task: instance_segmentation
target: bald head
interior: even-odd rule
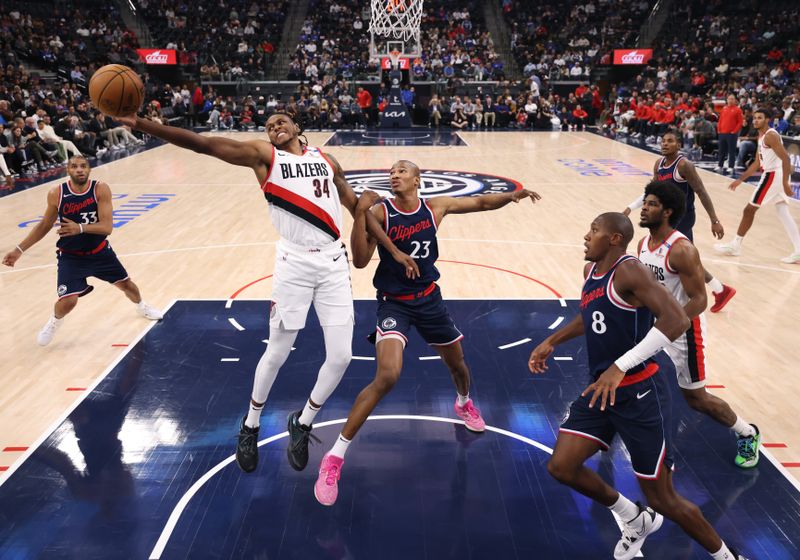
[[[629,218],[623,214],[618,212],[607,212],[598,216],[595,221],[601,223],[606,230],[612,234],[617,233],[622,236],[622,242],[621,246],[625,248],[633,238],[634,234],[634,230],[633,225]]]
[[[419,177],[421,173],[419,167],[414,163],[409,160],[398,160],[392,167],[402,166],[409,170],[414,177]]]

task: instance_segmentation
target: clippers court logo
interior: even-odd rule
[[[450,196],[457,197],[512,192],[523,189],[521,184],[515,180],[493,175],[455,171],[427,170],[422,168],[419,196],[425,198],[440,196]],[[349,171],[344,175],[357,194],[361,194],[364,190],[372,190],[386,196],[391,196],[389,170],[374,169]]]

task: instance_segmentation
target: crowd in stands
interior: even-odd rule
[[[652,8],[652,3],[645,0],[545,0],[541,2],[531,2],[524,0],[501,0],[503,13],[511,30],[511,50],[525,77],[537,76],[539,80],[587,80],[594,65],[599,64],[609,64],[613,49],[633,47],[642,24]]]
[[[411,71],[415,80],[422,81],[457,79],[468,80],[495,80],[504,78],[504,65],[497,56],[482,16],[483,12],[480,0],[426,0],[423,5],[424,11],[421,22],[421,54],[412,61]],[[357,0],[311,0],[307,18],[303,25],[297,48],[289,69],[287,79],[328,83],[335,80],[361,78],[377,74],[380,60],[369,55],[370,39],[368,24],[370,15],[368,3]],[[382,46],[380,42],[376,46],[380,50]]]
[[[138,4],[150,31],[153,43],[168,49],[177,49],[182,64],[197,65],[201,79],[214,80],[263,80],[274,61],[274,55],[280,41],[288,0],[218,0],[212,3],[165,0],[139,0]]]
[[[126,29],[113,3],[90,2],[82,9],[66,4],[47,2],[19,2],[13,0],[3,3],[0,9],[0,62],[3,68],[10,66],[17,67],[23,62],[34,64],[40,68],[56,72],[63,78],[75,83],[83,83],[98,67],[110,63],[131,64],[139,59],[134,49],[138,47],[138,41],[135,35]]]
[[[779,2],[754,12],[749,2],[729,2],[724,7],[717,2],[691,1],[678,6],[673,19],[689,23],[681,26],[667,24],[654,48],[658,56],[630,84],[624,84],[611,94],[610,109],[600,122],[610,131],[624,132],[644,142],[655,143],[666,129],[676,129],[681,132],[686,148],[693,148],[696,156],[718,152],[720,168],[725,169],[723,158],[725,146],[718,150],[719,134],[733,133],[739,136],[735,167],[742,167],[755,153],[754,134],[751,123],[752,111],[759,107],[770,111],[772,126],[785,135],[800,136],[798,112],[800,108],[800,45],[796,33],[800,20],[798,6],[784,7]],[[734,105],[740,108],[743,118],[732,130],[719,122],[724,105]]]

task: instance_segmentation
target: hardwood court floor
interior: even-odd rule
[[[324,148],[335,155],[345,169],[385,169],[398,159],[412,159],[424,169],[475,172],[511,178],[540,193],[544,199],[534,207],[527,202],[490,213],[447,217],[440,232],[440,259],[485,266],[440,262],[444,298],[552,298],[550,289],[509,271],[534,278],[570,299],[580,293],[583,252],[582,238],[591,220],[602,211],[620,210],[643,189],[656,155],[587,133],[463,133],[467,146],[416,147],[398,146]],[[164,146],[97,168],[91,177],[108,182],[116,196],[115,209],[132,200],[138,210],[125,215],[130,220],[112,234],[110,242],[149,303],[162,307],[179,298],[225,299],[244,286],[271,273],[276,234],[269,222],[267,208],[252,171],[171,146]],[[760,211],[739,258],[716,257],[707,216],[699,207],[695,240],[707,269],[739,292],[721,314],[708,314],[709,384],[725,387],[713,390],[749,421],[759,425],[765,441],[787,445],[769,450],[782,462],[800,462],[800,436],[794,428],[800,391],[795,354],[800,308],[800,267],[781,264],[778,259],[789,253],[789,242],[771,207]],[[14,269],[0,269],[0,348],[5,358],[0,374],[0,449],[30,447],[122,352],[121,346],[132,341],[148,324],[118,290],[95,281],[96,290],[78,305],[46,349],[36,345],[36,334],[47,319],[55,299],[54,233],[25,254]],[[40,216],[45,207],[46,185],[0,199],[3,252],[12,248],[28,232],[17,225]],[[752,189],[748,185],[729,193],[726,178],[700,170],[730,239]],[[354,297],[372,298],[371,277],[373,267],[353,271]],[[267,279],[246,290],[246,297],[268,299],[272,283]],[[21,455],[18,451],[0,452],[0,467],[10,465]],[[324,144],[330,133],[308,133],[311,145]],[[235,134],[236,139],[265,137],[261,134]],[[145,195],[167,195],[160,204],[144,204],[159,198]],[[798,207],[793,204],[793,216],[800,222]],[[352,223],[346,218],[346,238]],[[796,479],[800,469],[790,468]]]

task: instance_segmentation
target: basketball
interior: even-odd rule
[[[103,113],[114,116],[126,116],[136,113],[139,109],[144,98],[144,86],[138,75],[129,67],[117,64],[109,64],[98,69],[93,75],[89,83],[89,94],[93,104]]]

